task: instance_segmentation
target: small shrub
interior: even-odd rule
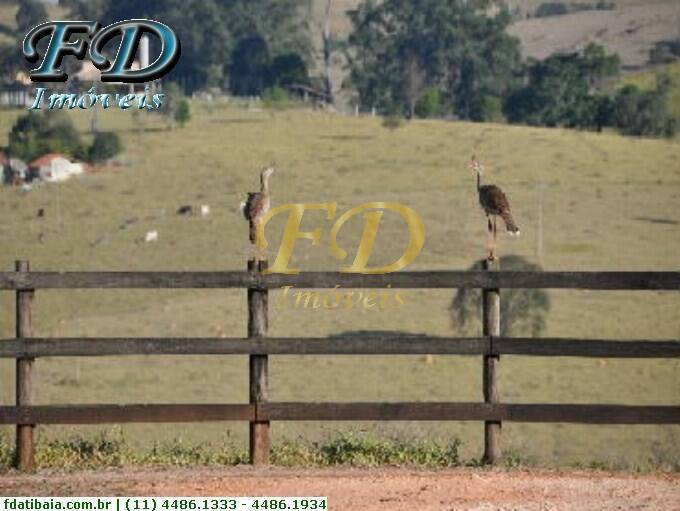
[[[180,85],[176,82],[168,82],[163,85],[163,92],[165,95],[163,106],[158,112],[164,116],[168,123],[168,128],[173,129],[174,127],[174,122],[175,122],[179,104],[184,100],[184,92]]]
[[[154,444],[150,451],[141,455],[140,460],[143,464],[180,466],[197,465],[204,465],[211,462],[210,450],[199,444],[187,444],[180,438],[170,442]]]
[[[481,100],[479,116],[481,121],[486,122],[501,122],[504,120],[503,109],[503,99],[497,96],[485,95]]]
[[[180,438],[155,444],[150,449],[140,451],[132,448],[125,439],[120,428],[101,432],[91,437],[72,437],[65,439],[55,439],[39,442],[36,451],[36,463],[38,469],[78,470],[130,466],[174,466],[219,465],[229,466],[248,463],[248,452],[228,443],[218,447],[205,443],[194,443],[186,442]],[[286,441],[272,445],[271,463],[281,466],[328,466],[342,464],[361,466],[394,465],[417,465],[431,468],[461,466],[460,449],[461,443],[457,438],[445,443],[425,440],[380,438],[369,433],[342,433],[320,443],[310,443],[302,441]],[[0,437],[0,469],[10,469],[13,457],[13,443],[6,438]]]
[[[649,53],[649,59],[651,64],[659,65],[662,64],[669,64],[680,60],[680,38],[673,40],[656,42],[654,46]]]
[[[534,13],[535,17],[548,17],[553,16],[564,15],[569,13],[569,7],[565,3],[561,2],[546,2],[539,5],[539,6]]]
[[[397,114],[390,114],[383,117],[382,126],[387,129],[394,130],[404,125],[404,119],[401,115]]]
[[[512,448],[504,450],[502,458],[503,465],[508,468],[517,468],[536,465],[536,461],[522,453],[521,451]]]
[[[185,99],[181,99],[178,103],[174,117],[176,122],[179,124],[180,128],[183,128],[187,122],[191,119],[191,110],[189,102]]]
[[[414,441],[381,439],[368,434],[344,433],[320,447],[320,454],[323,464],[328,465],[345,464],[365,466],[372,466],[388,464],[396,465],[414,464],[432,467],[444,467],[457,466],[461,465],[459,453],[460,442],[457,438],[446,444],[442,444],[430,441]]]
[[[442,114],[442,108],[440,91],[435,88],[427,88],[418,99],[415,105],[414,112],[417,117],[424,118],[436,117]]]
[[[121,430],[117,429],[111,432],[102,432],[92,438],[74,437],[67,439],[54,439],[40,444],[36,454],[36,463],[39,468],[57,468],[69,470],[108,467],[118,467],[129,463],[134,457],[132,451],[124,439]]]
[[[10,467],[14,457],[14,448],[12,447],[12,443],[5,435],[0,435],[0,469]]]
[[[100,163],[111,159],[118,155],[122,150],[122,143],[119,136],[115,133],[111,132],[101,132],[96,134],[92,145],[89,150],[89,161],[96,163]]]
[[[563,15],[582,11],[597,10],[614,10],[617,5],[613,2],[609,2],[605,0],[600,0],[595,3],[578,2],[567,4],[563,2],[543,2],[535,11],[535,17],[543,17]]]
[[[301,441],[288,441],[274,445],[272,449],[271,460],[273,464],[281,466],[306,466],[322,464],[323,460],[315,444],[311,444]]]
[[[262,99],[265,106],[269,108],[281,109],[289,107],[291,104],[291,100],[287,91],[281,87],[275,86],[266,89],[262,95]]]

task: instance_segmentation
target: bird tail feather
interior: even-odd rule
[[[520,236],[520,230],[514,220],[510,211],[502,212],[502,217],[506,225],[506,229],[511,235],[515,235]]]

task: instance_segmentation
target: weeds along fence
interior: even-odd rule
[[[0,289],[16,292],[16,338],[0,340],[0,357],[16,359],[16,406],[0,406],[0,424],[16,424],[16,467],[27,471],[34,467],[34,429],[36,425],[144,422],[241,421],[250,422],[250,459],[253,464],[268,464],[270,447],[270,425],[272,421],[361,421],[372,420],[483,421],[485,430],[484,459],[491,464],[501,460],[501,426],[503,422],[560,422],[594,424],[680,424],[680,406],[634,406],[615,404],[516,404],[501,402],[497,373],[501,355],[555,357],[680,358],[680,341],[578,339],[574,338],[506,338],[500,336],[500,289],[519,288],[680,291],[680,272],[505,272],[490,265],[483,271],[399,272],[381,275],[311,272],[297,275],[263,274],[267,263],[250,261],[246,272],[31,272],[28,262],[17,262],[15,272],[0,272]],[[268,290],[290,285],[299,288],[382,288],[479,288],[483,290],[483,337],[472,338],[379,336],[362,338],[268,338]],[[39,338],[32,337],[32,303],[35,292],[46,289],[178,289],[182,288],[205,289],[243,288],[248,292],[248,338]],[[32,382],[37,357],[81,357],[137,355],[250,355],[249,404],[167,404],[34,406]],[[376,355],[431,354],[481,356],[483,363],[483,402],[270,402],[268,394],[268,355]]]

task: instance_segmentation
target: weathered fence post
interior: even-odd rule
[[[268,326],[268,290],[248,288],[248,336],[252,338],[266,337]],[[268,355],[250,355],[249,362],[249,402],[255,405],[268,400]],[[250,462],[254,465],[265,465],[269,463],[270,446],[269,421],[256,421],[250,422],[249,438],[250,450]],[[258,261],[250,259],[248,263],[248,271],[260,273],[267,268],[267,261]]]
[[[500,335],[500,294],[498,289],[483,289],[483,336],[497,337]],[[483,391],[485,403],[499,403],[500,399],[497,378],[497,368],[500,356],[486,355],[483,358]],[[502,456],[500,444],[501,430],[501,421],[485,421],[484,462],[491,464],[496,464],[500,461]],[[484,266],[487,271],[499,271],[499,264],[497,259],[491,261],[487,259]]]
[[[29,471],[34,469],[34,431],[35,425],[18,424],[16,428],[16,445],[14,466],[20,470]],[[16,359],[16,406],[30,406],[32,402],[32,371],[34,359],[26,357]],[[18,339],[32,336],[32,323],[31,312],[34,290],[17,290],[16,295],[16,335]],[[16,261],[15,268],[17,272],[28,272],[30,268],[28,261]]]

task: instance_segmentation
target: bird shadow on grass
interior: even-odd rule
[[[165,132],[170,130],[170,127],[160,126],[151,126],[147,127],[131,126],[133,127],[117,128],[112,128],[104,130],[108,132],[123,133],[139,133],[141,132],[146,133]],[[91,129],[86,129],[81,131],[81,133],[87,135],[91,134]]]
[[[340,141],[365,141],[370,140],[375,138],[374,136],[360,135],[362,136],[356,135],[323,135],[318,138],[325,140]]]
[[[208,122],[218,124],[256,124],[263,123],[266,121],[263,119],[244,119],[240,118],[238,119],[210,119]]]
[[[680,225],[680,222],[675,220],[658,218],[642,217],[635,217],[634,219],[638,221],[652,223],[656,224],[673,225]]]
[[[390,338],[394,339],[405,338],[423,338],[428,336],[424,333],[416,333],[404,331],[373,330],[351,330],[349,331],[345,331],[338,333],[329,335],[329,338],[351,338],[355,339],[380,338]]]

